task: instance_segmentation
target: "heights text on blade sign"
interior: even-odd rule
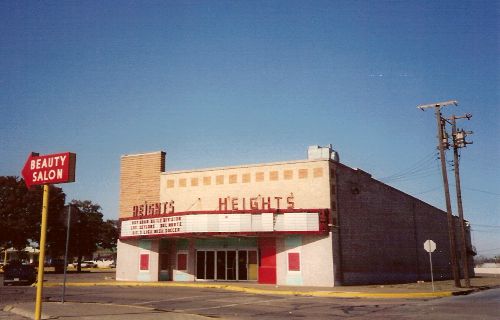
[[[63,177],[65,161],[66,161],[68,156],[67,154],[63,154],[54,157],[44,158],[31,159],[30,164],[30,170],[39,170],[41,171],[33,171],[32,174],[33,182],[37,182],[48,181],[55,179],[62,179]],[[45,170],[40,170],[41,169],[47,169]]]

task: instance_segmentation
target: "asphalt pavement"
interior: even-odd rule
[[[175,282],[124,282],[114,280],[114,274],[109,272],[94,272],[85,274],[73,274],[68,277],[67,287],[97,287],[101,286],[134,287],[186,287],[223,290],[253,294],[278,296],[305,296],[329,298],[398,299],[429,299],[468,294],[472,292],[500,286],[500,276],[480,276],[472,279],[472,288],[455,288],[452,281],[436,281],[433,292],[431,282],[424,282],[405,284],[361,286],[346,286],[330,288],[318,287],[296,287],[237,282],[232,283],[204,282],[187,282],[183,283]],[[123,319],[130,318],[147,320],[152,319],[171,319],[175,320],[202,319],[210,318],[201,315],[179,312],[166,311],[144,306],[88,302],[62,302],[47,301],[43,303],[42,319],[75,319],[75,313],[79,319]],[[29,318],[34,319],[34,302],[22,302],[18,303],[5,305],[0,313],[0,319],[18,320]],[[48,274],[43,287],[58,287],[62,285],[62,276]]]

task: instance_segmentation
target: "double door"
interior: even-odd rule
[[[250,280],[257,280],[257,250],[198,250],[196,256],[196,264],[197,268],[196,273],[197,280],[239,281]]]

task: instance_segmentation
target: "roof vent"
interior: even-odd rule
[[[318,145],[309,146],[308,149],[308,160],[332,160],[338,162],[339,162],[339,157],[338,152],[334,151],[331,144],[328,145],[323,147]]]

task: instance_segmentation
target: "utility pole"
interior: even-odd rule
[[[456,123],[456,119],[461,119],[465,118],[469,121],[472,116],[471,114],[466,114],[465,116],[461,116],[457,117],[454,114],[450,119],[452,126],[453,145],[454,153],[454,171],[456,184],[457,206],[459,217],[461,232],[462,243],[461,244],[461,258],[463,267],[465,287],[470,288],[469,270],[468,261],[467,248],[465,224],[463,217],[463,210],[462,203],[460,179],[459,168],[459,160],[458,149],[461,148],[466,147],[467,144],[472,144],[472,142],[465,141],[465,136],[466,137],[468,133],[472,133],[471,131],[467,132],[463,130],[457,130]]]
[[[450,249],[450,254],[452,271],[455,287],[461,287],[456,254],[455,235],[455,231],[452,212],[448,181],[444,148],[449,148],[449,144],[447,139],[447,135],[445,131],[445,121],[441,114],[441,107],[452,105],[458,106],[458,102],[455,100],[451,100],[447,101],[416,106],[423,111],[427,108],[434,108],[437,122],[438,140],[438,147],[440,154],[443,181],[445,196],[448,225],[448,230]]]

